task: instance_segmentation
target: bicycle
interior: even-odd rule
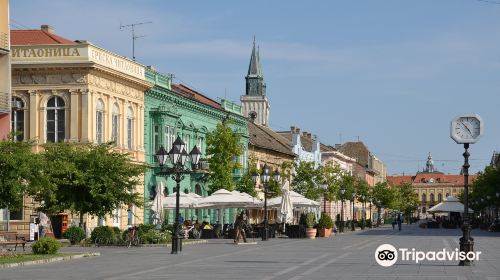
[[[127,244],[127,248],[129,248],[133,245],[134,246],[139,246],[140,243],[138,233],[138,227],[134,226],[130,228],[129,229],[126,238],[125,243]]]
[[[200,239],[201,235],[201,232],[193,225],[189,225],[191,226],[183,227],[181,230],[181,236],[184,236],[184,239],[189,239],[190,235],[191,235],[193,239]]]

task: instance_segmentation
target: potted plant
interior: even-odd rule
[[[314,213],[312,212],[310,212],[306,214],[305,225],[306,223],[306,237],[310,239],[315,239],[317,231],[317,230],[318,229],[314,228],[316,224],[316,218]]]
[[[324,212],[321,214],[321,218],[320,218],[318,223],[319,235],[321,237],[328,237],[331,235],[333,224],[333,222],[329,214],[328,214]]]

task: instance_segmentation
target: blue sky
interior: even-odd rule
[[[360,139],[388,166],[389,174],[411,174],[424,167],[428,152],[432,153],[438,169],[448,173],[457,173],[461,167],[463,147],[453,142],[449,135],[450,120],[460,113],[476,112],[485,120],[485,136],[471,147],[471,172],[481,170],[488,164],[493,151],[500,149],[500,4],[474,0],[430,0],[408,1],[394,0],[350,1],[69,1],[16,0],[11,2],[12,28],[38,28],[42,24],[52,24],[57,34],[70,39],[84,39],[119,54],[132,57],[130,31],[120,31],[119,25],[149,21],[153,23],[136,27],[137,34],[144,36],[136,41],[136,59],[146,65],[153,65],[161,72],[174,74],[177,82],[185,83],[213,98],[226,98],[237,102],[245,89],[245,78],[254,34],[259,45],[271,111],[270,124],[276,130],[284,130],[293,125],[317,135],[323,142],[332,144]]]

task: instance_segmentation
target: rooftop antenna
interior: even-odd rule
[[[142,37],[146,37],[144,36],[139,36],[135,34],[135,26],[140,25],[152,23],[153,22],[150,21],[146,22],[141,22],[137,23],[129,24],[124,25],[120,24],[120,30],[124,30],[126,28],[130,28],[132,32],[132,47],[133,61],[135,61],[135,40]]]

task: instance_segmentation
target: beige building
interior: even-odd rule
[[[11,118],[14,129],[19,132],[19,140],[32,139],[36,141],[35,151],[40,151],[43,143],[65,141],[83,143],[91,142],[96,143],[115,141],[117,149],[125,153],[129,153],[136,162],[144,162],[144,91],[153,86],[145,80],[145,66],[84,41],[72,41],[58,36],[50,26],[42,25],[41,30],[15,30],[11,32],[12,52],[12,87],[13,113]],[[87,225],[91,228],[99,223],[124,228],[131,224],[141,223],[143,218],[143,210],[130,206],[131,212],[125,204],[122,209],[117,209],[114,215],[101,219],[86,217]],[[11,222],[15,230],[27,230],[29,219],[33,217],[32,202],[26,198],[24,212],[16,214],[19,220]],[[143,186],[138,186],[137,192],[143,193]],[[73,222],[71,216],[67,223]]]
[[[10,131],[10,107],[11,93],[10,54],[9,56],[10,48],[10,44],[9,11],[9,0],[0,0],[0,139],[4,139]]]

